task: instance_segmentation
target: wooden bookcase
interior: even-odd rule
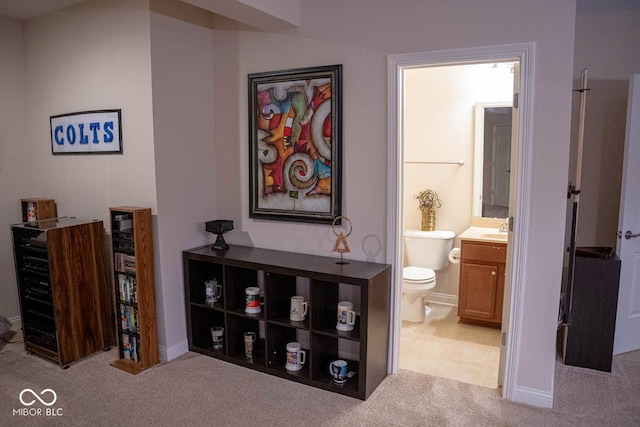
[[[87,221],[65,217],[11,225],[20,305],[25,347],[26,351],[50,359],[66,369],[73,362],[100,350],[106,350],[115,344],[115,335],[107,253],[105,249],[105,232],[102,221]]]
[[[367,399],[387,374],[390,308],[390,265],[355,261],[340,266],[335,258],[232,245],[226,252],[217,252],[205,246],[183,252],[187,331],[190,350],[249,368],[319,388],[361,399]],[[351,299],[357,312],[355,328],[351,331],[336,330],[337,304],[344,299]],[[299,341],[306,352],[306,362],[300,371],[290,372],[285,369],[286,344]],[[348,360],[348,369],[356,374],[344,384],[334,384],[329,373],[329,363],[337,359]],[[264,297],[261,313],[245,313],[245,287],[260,287]],[[303,295],[309,306],[305,321],[290,321],[290,298],[295,295]],[[205,304],[205,281],[215,279],[222,285],[222,294],[218,303]],[[254,347],[255,357],[249,361],[245,356],[243,336],[244,332],[254,332],[258,338]],[[223,348],[215,351],[210,331],[213,326],[224,326]]]
[[[21,200],[22,222],[32,222],[40,220],[55,218],[57,217],[57,208],[54,199],[38,198],[25,198]]]
[[[128,206],[110,207],[112,243],[116,323],[119,358],[110,364],[133,374],[137,374],[159,362],[155,299],[155,289],[151,209]]]

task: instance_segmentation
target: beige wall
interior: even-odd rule
[[[25,115],[26,110],[24,93],[26,85],[22,27],[20,23],[0,18],[0,80],[0,139],[0,261],[0,315],[14,320],[20,316],[17,296],[10,224],[20,222],[21,216],[19,199],[26,196],[29,189],[33,182],[28,163],[16,159],[27,159],[27,152],[24,143],[24,134],[27,121]]]
[[[370,1],[366,2],[302,1],[300,29],[277,32],[214,30],[214,50],[218,60],[214,66],[216,97],[223,95],[227,103],[216,105],[216,145],[233,159],[216,171],[217,177],[240,176],[238,181],[228,181],[229,187],[218,193],[219,208],[237,220],[239,232],[230,233],[227,241],[234,243],[250,240],[257,246],[330,255],[335,239],[328,227],[303,224],[289,224],[248,219],[247,178],[246,74],[255,72],[340,63],[344,66],[344,214],[350,218],[354,227],[349,243],[354,258],[384,261],[387,242],[387,135],[386,59],[393,54],[534,41],[536,45],[532,113],[534,120],[525,131],[531,135],[530,157],[533,170],[525,197],[530,200],[531,211],[525,215],[532,232],[522,253],[523,277],[522,312],[523,326],[515,370],[516,400],[536,400],[548,405],[553,393],[554,349],[562,263],[566,187],[569,147],[569,133],[572,69],[575,1],[541,4],[527,1],[467,2],[462,10],[456,2],[439,3]],[[498,15],[504,18],[501,25],[486,25]],[[332,19],[323,19],[330,10]]]
[[[8,50],[3,54],[1,83],[7,87],[2,96],[3,120],[7,120],[8,139],[2,137],[1,185],[8,188],[1,195],[0,221],[3,225],[0,254],[6,260],[13,260],[9,224],[20,221],[20,197],[43,197],[56,199],[58,215],[103,220],[107,228],[108,206],[131,204],[151,207],[156,214],[151,98],[148,1],[99,0],[21,23],[2,20],[0,27],[7,37],[3,35],[1,45]],[[89,110],[122,108],[123,155],[52,155],[49,119],[51,115]],[[0,313],[10,318],[20,316],[12,261],[2,264],[4,282],[0,294]]]
[[[215,171],[218,163],[224,162],[227,158],[216,151],[213,139],[214,127],[213,56],[211,28],[207,28],[208,16],[198,9],[186,6],[169,10],[160,9],[151,14],[151,54],[153,93],[153,122],[158,212],[156,234],[156,287],[160,353],[162,358],[171,359],[187,351],[181,250],[208,244],[211,234],[204,231],[204,222],[218,218]],[[184,20],[178,19],[172,15],[181,16]]]
[[[27,90],[26,95],[28,124],[23,144],[28,151],[28,162],[37,166],[38,172],[34,174],[35,181],[27,196],[50,197],[56,199],[59,215],[101,219],[107,224],[108,207],[126,204],[150,207],[156,213],[154,146],[153,142],[149,16],[148,1],[102,0],[83,4],[67,10],[26,21],[24,25],[24,44],[26,63]],[[80,111],[122,108],[123,155],[83,155],[51,156],[49,116]]]
[[[578,17],[576,23],[576,44],[574,66],[574,88],[578,88],[581,69],[588,68],[588,86],[591,90],[587,93],[584,142],[583,169],[576,243],[581,246],[616,246],[616,233],[618,229],[618,214],[625,130],[629,75],[640,72],[640,8],[612,13]],[[574,111],[572,123],[572,158],[570,179],[575,181],[575,166],[577,157],[578,109],[579,96],[574,94]]]

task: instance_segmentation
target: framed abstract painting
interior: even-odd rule
[[[325,66],[249,74],[249,132],[250,218],[330,224],[341,215],[342,115],[342,65]]]

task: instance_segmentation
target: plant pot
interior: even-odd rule
[[[428,208],[422,211],[422,222],[421,227],[422,231],[435,231],[436,212],[436,208]]]

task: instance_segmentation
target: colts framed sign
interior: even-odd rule
[[[114,110],[100,110],[80,112],[51,116],[50,123],[52,154],[122,154],[121,109]]]

